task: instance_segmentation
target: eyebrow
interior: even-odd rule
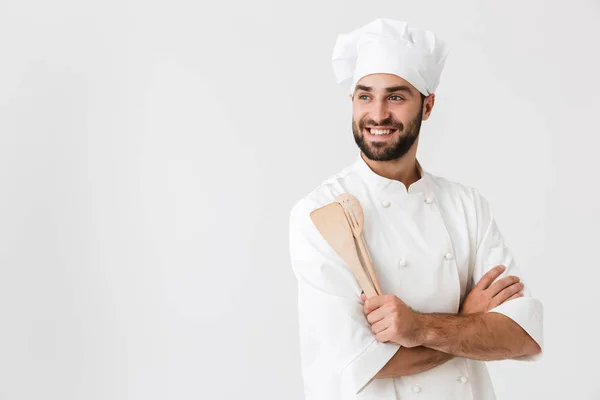
[[[409,87],[405,85],[397,85],[399,86],[395,86],[384,88],[387,93],[402,91],[412,95],[412,93]],[[372,92],[373,88],[369,86],[360,85],[356,85],[356,91],[360,90],[368,92]]]

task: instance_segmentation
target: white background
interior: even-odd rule
[[[598,332],[600,225],[599,152],[600,72],[600,4],[598,0],[548,1],[311,1],[293,2],[270,0],[205,3],[196,1],[64,1],[0,0],[0,399],[63,400],[119,399],[302,400],[296,304],[296,284],[288,258],[288,217],[291,206],[323,180],[353,161],[357,150],[350,130],[351,106],[346,92],[335,84],[330,62],[336,34],[354,29],[378,17],[406,20],[413,26],[430,29],[449,42],[451,50],[437,93],[432,117],[423,124],[418,156],[426,170],[479,189],[491,202],[501,228],[534,293],[545,305],[545,357],[536,364],[502,361],[488,364],[499,399],[600,399]]]

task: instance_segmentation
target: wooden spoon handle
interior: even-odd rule
[[[378,281],[375,273],[373,267],[372,261],[370,257],[362,236],[361,234],[357,239],[358,246],[364,261],[366,265],[367,270],[378,296],[383,294],[383,292]]]
[[[376,288],[372,284],[370,279],[363,267],[358,257],[350,259],[345,260],[349,266],[358,282],[360,287],[368,298],[379,295]]]

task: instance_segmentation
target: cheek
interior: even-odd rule
[[[357,122],[364,118],[366,115],[367,114],[365,110],[361,108],[357,107],[353,107],[352,112],[353,117]]]
[[[411,115],[409,111],[405,109],[401,109],[403,110],[398,110],[394,112],[392,112],[392,117],[395,121],[404,123],[409,120],[410,120],[410,115]]]
[[[405,129],[406,127],[417,115],[409,115],[408,113],[404,112],[402,113],[397,113],[392,115],[393,120],[398,124],[402,124],[402,125]]]
[[[361,123],[363,123],[367,116],[366,114],[357,112],[354,112],[353,115],[353,122],[357,125],[355,126],[360,127]]]

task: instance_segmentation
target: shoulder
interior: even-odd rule
[[[493,218],[493,211],[488,199],[478,188],[443,177],[430,174],[433,190],[437,197],[441,199],[445,207],[451,207],[465,217],[468,221],[476,226],[487,226]]]
[[[350,181],[359,179],[356,172],[350,164],[338,172],[326,178],[318,185],[300,198],[295,201],[290,212],[290,219],[302,218],[307,216],[314,210],[330,203],[334,201],[336,196],[347,191],[346,189]]]
[[[482,194],[478,188],[442,177],[433,175],[431,180],[437,197],[441,199],[440,204],[445,214],[452,220],[455,225],[465,227],[473,244],[473,248],[477,249],[494,223],[494,214],[488,198]]]
[[[477,188],[467,185],[463,183],[440,176],[434,174],[428,173],[430,177],[430,181],[432,182],[433,190],[437,193],[457,199],[459,199],[467,205],[475,206],[485,200],[485,199]]]

